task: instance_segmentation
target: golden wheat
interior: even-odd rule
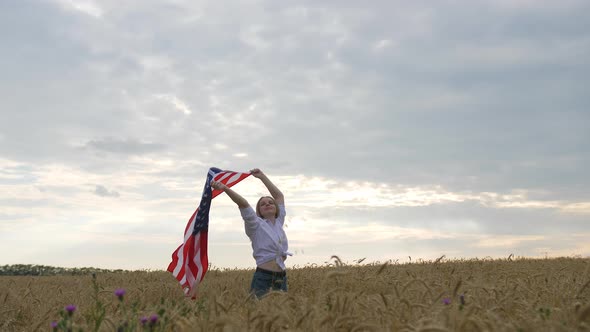
[[[93,276],[0,277],[0,331],[48,331],[51,321],[60,320],[59,311],[69,304],[76,304],[77,310],[72,317],[75,328],[92,332],[98,325],[100,331],[112,331],[122,327],[132,331],[141,330],[140,317],[159,316],[155,330],[168,331],[440,331],[584,331],[590,325],[590,259],[574,258],[543,259],[539,260],[518,258],[511,255],[506,259],[445,260],[443,255],[431,263],[421,260],[410,264],[376,263],[349,265],[335,255],[333,264],[295,268],[289,271],[289,293],[273,292],[261,300],[250,298],[248,290],[253,270],[211,269],[199,287],[198,300],[185,299],[178,283],[169,273],[164,271],[119,273],[97,273],[93,289]],[[127,291],[122,302],[114,294],[114,290],[123,288]]]

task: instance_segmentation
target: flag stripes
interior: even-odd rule
[[[207,179],[199,206],[189,219],[184,232],[184,242],[172,253],[172,260],[167,269],[178,280],[187,296],[195,297],[197,287],[204,277],[207,271],[208,265],[208,255],[207,251],[208,237],[209,212],[211,200],[224,191],[214,189],[210,186],[210,182],[214,180],[224,183],[227,187],[231,187],[249,176],[251,174],[229,171],[223,171],[217,168],[210,168],[207,175]]]

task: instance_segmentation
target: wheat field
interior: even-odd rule
[[[334,256],[329,265],[293,268],[288,271],[289,293],[274,292],[260,300],[250,299],[248,292],[253,270],[210,269],[199,288],[199,297],[195,300],[185,298],[179,285],[169,272],[161,271],[142,271],[123,273],[101,273],[78,276],[0,276],[0,330],[5,331],[49,331],[53,330],[114,331],[435,331],[590,331],[590,258],[524,259],[486,259],[422,261],[415,263],[344,263]],[[63,308],[71,304],[71,315]]]

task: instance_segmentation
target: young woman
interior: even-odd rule
[[[289,254],[287,238],[283,228],[286,213],[284,203],[284,197],[282,193],[261,170],[256,168],[250,171],[253,176],[261,180],[268,190],[272,197],[265,196],[260,198],[256,205],[256,211],[254,211],[247,201],[240,195],[220,182],[212,181],[211,185],[214,189],[223,190],[238,206],[242,217],[245,223],[245,230],[252,243],[253,253],[257,267],[252,280],[251,287],[252,293],[259,299],[271,290],[287,291],[287,283],[286,268],[284,262]]]

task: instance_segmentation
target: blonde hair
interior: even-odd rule
[[[262,216],[260,212],[260,203],[263,198],[270,198],[275,207],[275,218],[277,218],[279,214],[279,207],[274,198],[269,196],[262,196],[258,201],[256,205],[256,214],[260,217],[262,218]]]

